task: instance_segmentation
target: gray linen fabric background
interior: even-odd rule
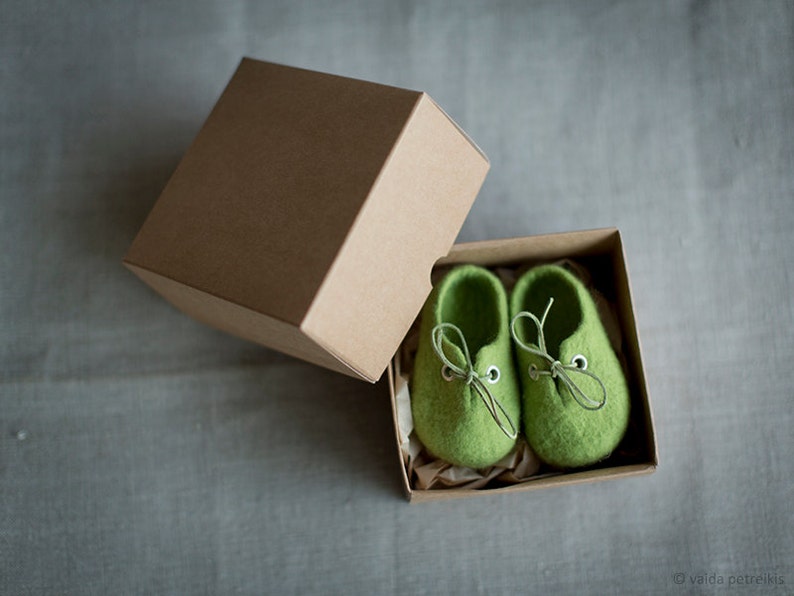
[[[765,581],[733,591],[791,593],[794,582],[793,480],[794,291],[794,3],[765,1],[569,2],[48,2],[5,0],[0,6],[0,590],[8,594],[319,594],[710,593],[728,589],[728,581]],[[401,497],[387,386],[361,383],[207,329],[173,309],[120,266],[121,256],[243,55],[428,91],[477,141],[492,160],[492,170],[458,238],[464,241],[613,226],[624,234],[659,444],[661,465],[653,476],[519,494],[410,506]]]

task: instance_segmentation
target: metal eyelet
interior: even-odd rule
[[[535,364],[531,364],[528,368],[528,374],[531,380],[536,381],[538,380],[539,376],[539,372],[538,368]]]
[[[500,369],[494,365],[490,365],[486,372],[487,382],[491,384],[494,384],[498,382],[501,376]]]
[[[571,360],[571,365],[575,366],[581,370],[586,370],[588,365],[587,359],[581,354],[576,354]]]
[[[448,382],[452,381],[454,377],[451,370],[447,365],[443,365],[441,369],[441,374],[444,380]]]

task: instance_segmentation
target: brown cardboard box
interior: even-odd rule
[[[464,263],[473,263],[488,267],[526,266],[565,259],[573,259],[585,267],[592,276],[594,285],[614,306],[622,339],[622,351],[625,361],[632,402],[630,425],[625,438],[613,456],[593,467],[556,474],[543,474],[520,483],[493,488],[469,489],[465,488],[417,489],[413,478],[409,477],[407,463],[400,450],[401,434],[396,398],[400,384],[409,382],[408,376],[402,374],[403,349],[397,353],[389,369],[389,382],[398,452],[400,452],[403,487],[409,500],[415,502],[480,494],[526,491],[540,488],[652,473],[657,465],[658,459],[653,421],[643,368],[639,338],[632,303],[628,272],[619,231],[615,229],[598,230],[489,241],[455,245],[449,255],[436,265],[442,267]]]
[[[247,59],[243,59],[125,256],[124,264],[173,304],[199,320],[233,334],[342,373],[375,382],[389,366],[392,394],[401,374],[398,350],[430,291],[432,266],[468,262],[490,265],[551,260],[564,256],[583,258],[605,288],[617,296],[632,386],[637,457],[628,463],[609,460],[597,468],[496,489],[415,491],[403,466],[403,480],[408,496],[415,501],[485,492],[519,490],[651,471],[656,463],[656,447],[620,238],[616,230],[577,233],[459,245],[450,250],[490,166],[486,157],[464,132],[424,93]]]
[[[486,157],[427,94],[248,59],[243,60],[166,187],[123,260],[126,266],[180,309],[212,326],[314,363],[373,382],[381,376],[431,289],[428,275],[434,262],[448,252],[490,167]]]

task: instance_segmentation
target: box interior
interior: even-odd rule
[[[622,442],[609,458],[593,466],[564,472],[542,469],[538,476],[517,484],[506,484],[495,481],[482,488],[473,489],[463,488],[417,489],[408,474],[404,460],[400,454],[403,486],[407,496],[412,502],[492,493],[530,490],[552,486],[649,473],[655,469],[658,459],[652,415],[642,363],[641,351],[632,304],[628,272],[619,232],[615,229],[606,229],[455,245],[447,257],[438,262],[437,269],[464,263],[473,263],[488,267],[527,267],[569,258],[589,270],[594,288],[614,305],[622,336],[622,348],[632,403],[629,426]],[[396,375],[401,373],[402,350],[395,357],[389,369],[389,380],[398,445],[400,441],[396,402]]]

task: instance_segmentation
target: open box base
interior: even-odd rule
[[[565,471],[542,468],[538,474],[522,482],[511,484],[495,481],[482,488],[447,487],[428,489],[418,488],[400,447],[401,436],[397,402],[398,384],[409,379],[402,372],[403,350],[398,351],[388,370],[393,415],[404,489],[409,501],[414,502],[478,495],[532,490],[567,484],[575,484],[652,473],[657,466],[658,458],[653,421],[642,362],[640,344],[632,303],[628,271],[620,235],[617,229],[598,230],[489,241],[454,245],[449,255],[436,264],[437,269],[465,263],[471,263],[487,267],[526,267],[569,258],[588,270],[593,285],[614,307],[622,339],[622,348],[632,401],[629,429],[621,445],[609,458],[590,467]]]

